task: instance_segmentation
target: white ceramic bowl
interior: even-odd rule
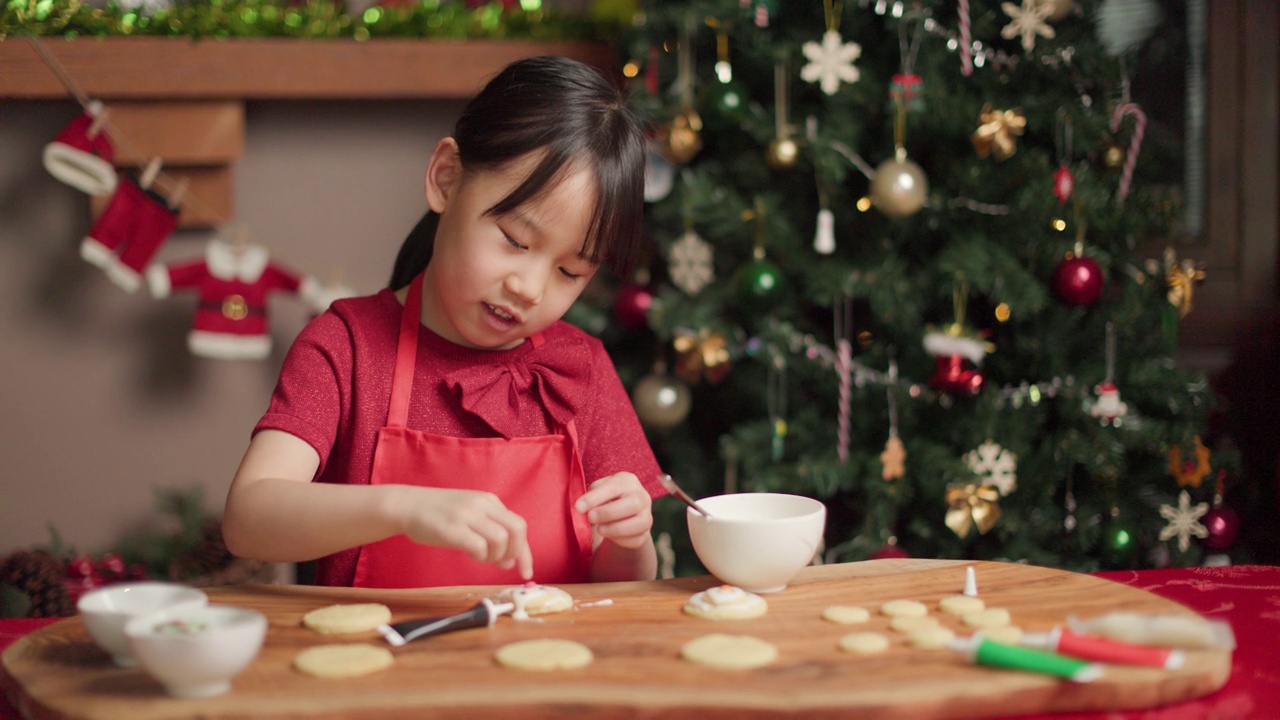
[[[818,549],[825,528],[826,508],[820,501],[803,496],[779,493],[741,493],[702,498],[697,501],[712,517],[707,518],[691,508],[687,509],[686,518],[692,544],[698,557],[709,572],[723,582],[757,593],[775,592],[783,589],[797,573],[811,562]]]
[[[100,647],[111,655],[116,664],[123,667],[131,667],[135,665],[124,631],[125,624],[132,618],[168,608],[197,608],[207,605],[207,597],[204,592],[184,585],[160,582],[139,582],[106,586],[86,593],[78,600],[77,608],[89,634]]]
[[[235,607],[211,605],[206,607],[165,610],[132,619],[125,625],[125,634],[139,665],[162,684],[170,695],[186,697],[206,697],[225,693],[231,688],[230,680],[255,658],[262,647],[268,624],[264,615],[257,611]]]

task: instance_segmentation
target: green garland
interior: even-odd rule
[[[150,36],[205,38],[257,38],[350,39],[361,41],[377,38],[589,40],[609,39],[615,29],[606,24],[541,7],[539,1],[520,3],[533,9],[509,8],[494,1],[474,8],[462,2],[447,0],[420,0],[412,5],[372,6],[357,16],[346,14],[343,2],[331,0],[308,0],[303,3],[289,3],[282,0],[205,0],[175,3],[171,6],[152,10],[124,8],[111,1],[105,8],[91,6],[80,0],[0,0],[4,5],[0,15],[0,40],[12,35],[73,38],[82,36],[99,37]]]

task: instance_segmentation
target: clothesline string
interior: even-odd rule
[[[79,104],[85,112],[89,112],[93,100],[66,70],[38,37],[30,36],[29,39],[33,47],[42,60]],[[184,205],[213,219],[213,226],[224,235],[231,224],[230,219],[220,214],[188,188],[178,202],[179,208]],[[108,117],[104,123],[109,129],[112,142],[121,147],[128,156],[143,157],[137,145],[133,144],[117,125]],[[171,194],[179,183],[178,179],[160,170],[151,184],[161,180],[166,191]],[[137,170],[145,170],[147,163],[134,163]]]

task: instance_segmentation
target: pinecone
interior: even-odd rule
[[[26,616],[35,618],[48,617],[65,617],[74,614],[74,606],[63,582],[63,566],[48,552],[41,550],[17,550],[0,559],[0,584],[8,584],[25,595],[31,603]]]
[[[193,547],[173,560],[170,566],[170,579],[183,581],[202,576],[209,575],[224,569],[235,559],[226,546],[222,535],[220,518],[209,518],[202,523],[200,537]]]

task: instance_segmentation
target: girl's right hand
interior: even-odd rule
[[[424,544],[459,549],[478,561],[495,563],[504,568],[517,567],[522,579],[529,580],[533,576],[532,555],[528,542],[526,522],[521,516],[507,508],[496,495],[482,491],[404,486],[405,496],[397,503],[403,533],[412,540]]]

